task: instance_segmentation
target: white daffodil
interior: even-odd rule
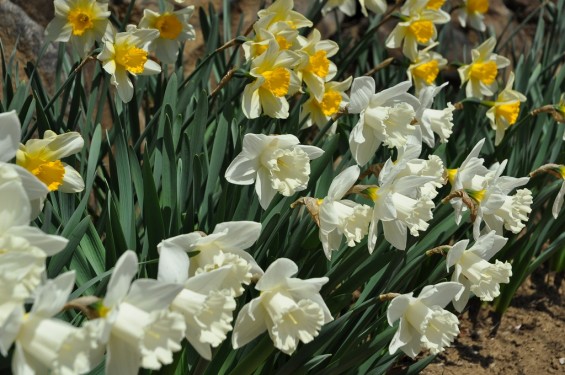
[[[455,315],[444,308],[452,299],[463,291],[463,285],[455,282],[444,282],[431,286],[429,285],[423,288],[418,297],[413,297],[413,293],[404,294],[396,297],[392,300],[387,310],[387,317],[389,325],[393,326],[394,322],[399,320],[399,326],[389,346],[389,353],[394,354],[399,349],[412,358],[415,358],[422,348],[429,350],[431,354],[437,354],[442,351],[453,342],[454,338],[459,334],[459,320]]]
[[[512,89],[514,81],[514,73],[511,73],[505,89],[499,93],[496,99],[486,114],[491,123],[491,127],[496,131],[495,145],[499,145],[504,136],[506,129],[515,124],[518,118],[520,111],[520,103],[525,101],[528,99],[521,93]]]
[[[293,135],[268,135],[248,133],[244,136],[242,150],[230,164],[226,170],[225,177],[231,183],[242,185],[249,185],[255,183],[255,189],[262,208],[267,208],[277,192],[285,196],[292,196],[297,192],[306,189],[309,180],[310,170],[310,161],[319,157],[323,154],[323,150],[314,146],[300,145],[298,138]]]
[[[437,37],[436,24],[443,24],[449,22],[451,18],[449,14],[440,9],[435,9],[432,7],[427,7],[429,0],[408,0],[402,7],[400,11],[401,22],[399,22],[388,37],[385,43],[387,48],[397,48],[401,46],[403,41],[403,54],[413,61],[417,60],[418,56],[418,45],[428,45],[434,41]]]
[[[157,29],[159,32],[159,37],[153,39],[149,45],[149,50],[155,52],[156,57],[165,63],[175,63],[179,52],[179,43],[189,40],[193,40],[196,36],[193,26],[189,24],[189,20],[194,10],[194,6],[189,6],[174,12],[173,4],[165,3],[164,13],[159,13],[145,8],[144,14],[139,24],[139,28],[144,29]]]
[[[15,342],[15,349],[12,361],[12,370],[14,374],[74,374],[90,372],[102,359],[102,353],[93,349],[95,344],[84,329],[75,327],[64,321],[51,318],[62,310],[74,285],[75,275],[72,271],[61,275],[53,280],[49,280],[39,288],[34,304],[30,312],[26,314],[22,304],[18,309],[14,310],[7,324],[0,328],[0,351],[5,357],[10,346]]]
[[[294,0],[275,0],[270,6],[265,9],[259,11],[257,14],[259,18],[258,23],[261,23],[262,28],[269,29],[271,25],[280,22],[284,22],[293,29],[298,29],[306,27],[312,27],[313,23],[306,17],[300,13],[293,10],[294,6]]]
[[[440,53],[429,50],[438,44],[434,43],[423,50],[419,51],[417,57],[410,65],[407,70],[408,77],[413,83],[415,87],[416,95],[420,95],[423,88],[433,86],[440,70],[444,68],[447,64],[447,60]]]
[[[326,257],[330,260],[332,251],[336,251],[341,246],[342,236],[345,236],[348,246],[352,247],[363,239],[367,233],[369,223],[371,215],[371,208],[367,205],[355,203],[354,201],[342,199],[355,183],[360,175],[360,170],[358,166],[351,166],[343,171],[334,178],[329,188],[328,195],[323,199],[318,201],[319,207],[319,220],[320,224],[319,235]]]
[[[471,50],[472,56],[472,63],[458,68],[458,72],[461,80],[461,85],[463,85],[468,81],[466,88],[466,97],[473,97],[481,99],[485,96],[492,96],[497,89],[497,83],[496,79],[499,71],[497,70],[508,66],[510,62],[507,58],[493,53],[494,48],[496,44],[496,39],[492,36],[475,49]]]
[[[337,72],[337,68],[335,64],[328,59],[335,55],[339,49],[338,44],[330,40],[321,40],[321,34],[317,29],[313,29],[311,34],[306,38],[299,36],[297,40],[302,47],[296,52],[302,56],[301,62],[295,69],[298,73],[300,78],[306,85],[311,95],[315,97],[317,101],[322,101],[324,94],[324,83],[331,80]]]
[[[17,164],[26,169],[44,183],[50,191],[54,191],[58,190],[65,193],[75,193],[84,190],[84,182],[80,174],[72,167],[60,160],[81,151],[84,145],[84,141],[80,134],[76,132],[70,132],[58,135],[50,130],[46,130],[42,139],[30,139],[25,144],[21,144],[16,154],[16,158]]]
[[[322,15],[326,17],[326,14],[332,10],[337,7],[339,10],[348,16],[351,17],[355,15],[356,11],[357,0],[328,0],[325,5],[322,9]]]
[[[420,91],[419,98],[421,105],[416,111],[416,117],[422,133],[422,140],[430,147],[435,147],[434,133],[438,134],[442,143],[446,143],[452,133],[453,123],[453,112],[456,108],[448,101],[447,108],[441,109],[431,109],[434,98],[448,83],[445,83],[438,87],[434,86],[427,86]]]
[[[108,4],[92,0],[54,0],[55,13],[55,17],[47,26],[45,32],[48,41],[65,42],[70,41],[75,50],[83,57],[87,54],[94,45],[94,41],[100,41],[104,35],[109,25],[109,18],[111,13],[108,9]]]
[[[170,309],[183,315],[187,327],[185,336],[190,343],[203,358],[210,360],[212,356],[211,347],[218,347],[226,338],[226,334],[233,329],[231,325],[236,304],[230,289],[223,289],[225,280],[230,278],[232,271],[228,264],[211,271],[198,274],[189,278],[189,256],[183,249],[166,247],[160,247],[158,280],[170,283],[182,284],[184,288],[172,301]]]
[[[306,343],[311,342],[318,334],[323,325],[333,320],[328,308],[319,293],[322,286],[329,281],[327,277],[308,279],[304,280],[292,277],[298,272],[298,266],[292,261],[285,258],[279,258],[270,265],[255,287],[260,292],[259,296],[244,306],[239,313],[235,325],[232,337],[232,344],[235,349],[240,348],[267,330],[276,348],[287,354],[291,355],[296,349],[299,341]]]
[[[415,118],[415,108],[421,107],[419,100],[407,92],[411,85],[409,81],[404,82],[375,94],[375,81],[370,77],[360,77],[353,80],[350,102],[348,109],[348,113],[360,113],[360,119],[350,134],[349,143],[353,155],[358,165],[364,165],[371,160],[381,143],[391,148],[399,148],[406,144],[407,137],[415,132],[412,122]]]
[[[287,118],[289,114],[289,104],[285,96],[295,94],[300,88],[300,81],[293,69],[300,59],[299,55],[289,50],[280,51],[278,42],[273,39],[268,39],[268,46],[266,51],[252,61],[250,74],[255,80],[244,88],[242,103],[242,108],[245,116],[250,119],[259,117],[262,112],[273,118]]]
[[[304,127],[308,127],[314,124],[321,128],[329,122],[333,116],[337,114],[346,107],[349,102],[349,98],[345,91],[349,89],[352,81],[352,77],[349,78],[341,82],[328,82],[324,83],[324,88],[322,100],[318,101],[315,96],[310,96],[303,105],[300,117],[301,121],[305,119]],[[335,133],[337,123],[334,123],[328,132],[331,134]]]
[[[30,219],[35,218],[41,209],[42,203],[49,191],[45,184],[27,170],[15,164],[9,162],[15,158],[20,144],[21,134],[21,125],[18,117],[15,111],[5,112],[0,114],[0,185],[10,181],[16,181],[20,183],[24,189],[34,209]]]
[[[367,18],[368,14],[367,10],[369,10],[376,14],[383,14],[385,13],[387,8],[387,4],[386,0],[359,0],[359,1],[363,15]]]
[[[182,285],[166,283],[149,279],[139,279],[131,282],[137,272],[137,255],[129,249],[118,260],[109,282],[106,295],[98,307],[99,318],[86,323],[85,327],[97,338],[101,347],[106,347],[107,351],[105,373],[109,375],[129,375],[137,374],[140,366],[147,369],[158,370],[164,365],[172,363],[173,359],[172,353],[182,349],[180,343],[184,337],[186,327],[183,317],[179,314],[168,309],[171,303],[182,289]]]
[[[565,166],[561,165],[558,169],[557,173],[560,175],[563,182],[559,191],[555,199],[554,203],[552,207],[552,214],[555,219],[557,218],[561,209],[562,208],[565,194]]]
[[[420,155],[421,143],[416,137],[410,137],[409,145],[399,151],[399,159],[394,162],[388,158],[379,175],[379,185],[367,188],[366,193],[375,204],[368,234],[368,244],[369,252],[373,251],[376,244],[378,223],[382,222],[385,239],[394,246],[402,251],[406,249],[408,230],[412,236],[418,236],[420,231],[426,231],[429,225],[428,221],[432,219],[432,210],[436,207],[431,199],[436,193],[437,185],[439,181],[437,168],[441,167],[443,173],[443,165],[434,160],[430,162],[415,158]]]
[[[163,241],[158,245],[160,256],[169,259],[173,257],[180,263],[186,257],[181,253],[195,253],[190,260],[190,265],[186,265],[190,277],[215,270],[224,266],[230,266],[230,273],[224,276],[220,289],[229,289],[234,297],[242,294],[244,290],[240,284],[248,285],[253,277],[259,277],[264,273],[249,253],[243,250],[252,246],[260,236],[261,224],[249,221],[235,221],[217,224],[212,234],[206,235],[201,232],[195,232],[170,238]]]
[[[150,42],[159,37],[159,31],[154,29],[137,29],[128,27],[128,31],[115,34],[106,39],[101,53],[96,57],[102,62],[104,70],[111,75],[111,84],[115,86],[122,101],[128,103],[132,98],[134,93],[132,80],[128,77],[128,73],[135,75],[147,75],[156,74],[161,71],[160,65],[154,61],[148,58],[148,46]]]
[[[11,287],[6,288],[6,293],[0,294],[0,303],[12,301],[22,302],[32,294],[41,282],[45,269],[45,259],[59,252],[66,246],[68,241],[63,237],[45,234],[38,228],[29,226],[31,210],[31,206],[25,191],[18,181],[10,181],[0,185],[0,284]],[[5,313],[0,313],[0,325],[6,318]]]
[[[291,28],[286,22],[278,22],[270,26],[268,30],[261,27],[263,26],[259,21],[254,24],[254,30],[255,34],[254,39],[246,41],[242,46],[247,61],[252,60],[263,54],[268,48],[269,44],[269,40],[274,39],[278,45],[279,51],[295,49],[294,45],[297,44],[297,38],[299,34],[298,30]]]
[[[478,238],[473,245],[467,249],[470,240],[463,240],[458,242],[451,247],[448,252],[446,262],[447,270],[454,266],[454,271],[452,277],[452,281],[461,283],[465,288],[463,292],[453,298],[453,305],[457,311],[462,312],[468,301],[472,292],[483,301],[491,301],[500,295],[500,283],[508,283],[511,275],[512,277],[512,267],[510,263],[496,260],[494,264],[488,262],[507,242],[506,238],[496,235],[496,231],[492,231],[487,234]]]
[[[484,15],[488,12],[489,8],[489,0],[463,0],[464,3],[462,9],[458,13],[458,17],[459,21],[464,29],[468,25],[473,28],[479,31],[484,32],[486,31],[486,26],[484,22]]]

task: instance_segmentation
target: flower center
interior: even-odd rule
[[[469,13],[478,13],[483,14],[487,12],[489,8],[489,4],[488,0],[467,0],[467,9]]]
[[[561,175],[562,179],[564,179],[565,181],[565,166],[560,166],[559,168],[559,172]]]
[[[519,115],[520,111],[520,101],[515,102],[510,104],[507,104],[496,106],[496,114],[497,116],[505,118],[510,125],[513,125],[516,121]]]
[[[450,184],[453,185],[458,171],[455,167],[454,169],[447,169],[447,177]]]
[[[376,202],[379,196],[378,195],[379,187],[369,187],[371,188],[367,188],[365,191],[369,198],[374,202]]]
[[[431,85],[435,80],[439,72],[438,62],[436,60],[432,60],[432,61],[418,65],[412,71],[413,75],[425,81],[427,85]]]
[[[486,189],[482,189],[484,190],[477,191],[471,190],[467,191],[467,194],[474,200],[478,203],[480,203],[484,198],[486,193]]]
[[[498,72],[496,63],[493,61],[489,61],[485,62],[481,62],[473,63],[470,70],[470,76],[474,79],[479,80],[485,84],[488,85],[492,84],[495,80]]]
[[[340,93],[334,90],[329,90],[324,94],[321,104],[320,102],[320,107],[322,111],[325,116],[330,116],[338,112],[340,105],[342,101],[342,97]]]
[[[120,65],[124,68],[131,73],[136,74],[141,74],[144,70],[144,65],[147,60],[147,51],[127,44],[123,45],[116,46],[115,51],[115,57],[116,63]]]
[[[430,21],[417,21],[410,24],[408,28],[410,33],[414,35],[419,43],[427,43],[432,37],[434,33],[434,24]]]
[[[84,32],[90,29],[94,28],[93,20],[94,16],[91,9],[87,8],[76,8],[69,11],[67,18],[72,27],[72,34],[78,36],[83,36]]]
[[[426,6],[427,9],[438,10],[444,5],[445,1],[446,0],[429,0]]]
[[[274,96],[281,97],[287,94],[289,89],[290,79],[290,72],[286,69],[282,67],[279,67],[273,70],[264,72],[261,74],[265,80],[265,81],[261,87],[271,92]]]
[[[330,62],[327,57],[326,51],[318,51],[313,55],[309,57],[309,64],[305,71],[310,72],[322,78],[324,78],[328,75],[329,71]]]
[[[25,160],[21,166],[29,171],[46,185],[50,191],[56,191],[62,183],[65,172],[64,166],[60,160],[50,161],[46,160],[39,155],[34,155],[26,154]]]
[[[291,43],[284,37],[280,35],[276,37],[276,40],[280,48],[280,50],[287,50],[291,47]]]
[[[181,32],[183,28],[182,24],[175,15],[169,13],[165,13],[157,18],[155,22],[155,26],[160,32],[160,36],[163,38],[172,40],[176,39]]]

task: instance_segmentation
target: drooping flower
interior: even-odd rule
[[[16,154],[16,158],[17,164],[26,169],[44,183],[50,191],[54,191],[58,190],[66,193],[75,193],[84,190],[84,182],[80,174],[72,167],[60,160],[81,151],[84,145],[84,141],[80,134],[76,132],[70,132],[58,135],[50,130],[46,130],[42,139],[30,139],[25,144],[21,144],[19,149]]]
[[[249,185],[255,183],[255,189],[262,208],[267,208],[277,192],[285,196],[291,196],[297,192],[306,189],[309,180],[310,170],[310,160],[318,158],[324,151],[314,146],[300,145],[298,138],[293,135],[268,135],[247,133],[244,137],[242,151],[230,164],[226,171],[225,177],[231,183],[242,185]]]
[[[262,224],[249,221],[235,221],[217,224],[212,234],[206,235],[201,232],[194,232],[170,238],[163,241],[157,246],[161,256],[168,259],[173,258],[180,262],[186,257],[182,254],[198,252],[191,257],[187,275],[191,277],[199,274],[209,272],[224,266],[229,266],[230,272],[223,277],[220,289],[229,289],[234,297],[242,294],[244,290],[240,284],[248,285],[253,277],[259,277],[264,273],[249,253],[244,250],[253,245],[259,237]]]
[[[360,77],[353,80],[350,103],[348,109],[348,113],[360,113],[360,118],[350,134],[349,142],[352,154],[359,165],[364,165],[371,160],[381,143],[391,148],[399,148],[406,144],[407,137],[415,132],[412,122],[415,117],[415,108],[421,107],[419,100],[407,92],[411,85],[409,81],[404,82],[375,94],[375,81],[370,77]]]
[[[499,93],[496,100],[492,103],[492,107],[487,112],[487,118],[491,121],[491,126],[496,132],[495,145],[499,145],[504,136],[506,129],[515,124],[518,118],[520,111],[520,103],[527,100],[523,94],[517,91],[512,89],[514,81],[514,75],[512,72],[505,88],[505,89]]]
[[[349,78],[341,82],[332,81],[324,83],[324,89],[322,99],[320,102],[313,96],[311,96],[304,102],[300,116],[301,121],[306,119],[304,127],[308,127],[314,124],[321,128],[325,125],[336,115],[347,106],[349,102],[349,98],[345,91],[350,87],[352,79],[350,76]],[[331,134],[335,133],[336,123],[330,128],[329,133]]]
[[[187,40],[193,40],[196,36],[193,26],[189,24],[189,20],[194,10],[194,6],[185,7],[179,10],[175,11],[173,5],[169,3],[165,3],[164,13],[159,13],[145,8],[144,14],[139,24],[140,29],[157,29],[159,32],[159,36],[151,41],[149,45],[149,50],[154,51],[156,56],[164,63],[175,63],[179,52],[179,44]]]
[[[507,262],[502,262],[498,260],[493,264],[488,262],[507,242],[506,238],[496,235],[496,231],[492,231],[487,234],[478,238],[473,245],[467,249],[470,240],[463,240],[458,242],[451,247],[448,252],[446,262],[447,270],[454,266],[452,281],[461,283],[465,288],[463,292],[453,298],[453,305],[457,311],[462,312],[468,301],[472,292],[483,301],[491,301],[500,295],[500,283],[508,283],[510,275],[512,277],[512,266]]]
[[[446,143],[452,133],[453,123],[453,112],[456,108],[448,101],[447,108],[441,109],[431,109],[435,96],[449,83],[445,83],[438,87],[434,86],[430,86],[423,88],[420,92],[419,98],[421,105],[416,111],[415,115],[422,133],[422,140],[430,147],[435,147],[434,133],[438,134],[442,143]]]
[[[99,347],[107,350],[105,373],[111,375],[133,375],[138,373],[140,366],[147,369],[158,370],[164,365],[172,363],[173,359],[172,353],[180,350],[186,327],[183,317],[167,308],[182,289],[182,285],[167,283],[150,279],[132,280],[137,272],[137,255],[129,249],[118,260],[109,282],[106,295],[97,307],[99,318],[87,322],[84,327],[97,339]]]
[[[111,84],[115,86],[122,101],[126,103],[132,99],[134,93],[133,84],[127,73],[137,75],[147,75],[156,74],[161,71],[160,65],[154,61],[148,58],[148,46],[150,42],[159,37],[160,33],[155,29],[137,29],[131,26],[127,31],[114,34],[104,41],[102,52],[96,57],[102,62],[104,70],[111,75]]]
[[[62,42],[70,42],[76,51],[83,57],[87,54],[94,45],[94,41],[101,41],[109,25],[110,12],[107,3],[90,0],[54,0],[55,13],[55,17],[47,26],[45,32],[46,36],[49,41]]]
[[[418,297],[413,297],[413,293],[409,293],[398,296],[393,299],[387,309],[387,317],[389,325],[393,326],[394,322],[399,320],[398,328],[389,346],[389,353],[393,354],[400,349],[413,359],[423,349],[429,350],[431,354],[437,354],[442,351],[453,342],[454,338],[459,334],[459,320],[455,315],[444,308],[452,299],[463,291],[463,285],[455,282],[444,282],[434,285],[429,285],[423,288]]]
[[[463,0],[464,4],[462,8],[458,13],[458,17],[459,21],[464,29],[468,25],[473,28],[477,30],[482,32],[486,31],[486,26],[484,22],[484,15],[488,12],[489,8],[489,0]]]
[[[496,39],[493,36],[471,51],[472,55],[472,63],[458,68],[458,72],[461,79],[461,86],[467,82],[466,91],[466,97],[473,97],[481,99],[485,96],[492,96],[497,89],[497,83],[496,79],[499,71],[497,70],[508,66],[510,62],[507,58],[493,53],[496,43]]]
[[[318,334],[323,325],[333,320],[328,308],[319,293],[322,286],[328,281],[328,277],[314,278],[304,280],[292,277],[298,272],[298,266],[292,261],[285,258],[279,258],[268,267],[265,273],[254,288],[261,292],[259,296],[244,306],[239,313],[235,325],[232,337],[232,344],[235,349],[240,348],[262,333],[267,330],[276,348],[289,355],[295,352],[299,341],[306,343],[311,342]]]
[[[102,359],[102,352],[93,349],[95,345],[85,329],[75,327],[68,323],[51,317],[60,312],[66,302],[74,284],[75,276],[74,270],[58,276],[55,280],[49,280],[39,288],[34,304],[30,312],[26,314],[23,305],[13,311],[7,323],[0,328],[0,351],[5,357],[10,346],[15,342],[15,349],[12,361],[12,369],[14,374],[72,374],[85,373],[93,369]]]
[[[363,239],[367,233],[369,223],[371,215],[371,208],[366,205],[357,203],[350,200],[342,199],[355,183],[360,175],[360,170],[358,166],[351,166],[343,171],[334,178],[329,188],[328,195],[323,199],[318,201],[319,209],[319,220],[320,224],[319,235],[326,257],[331,260],[332,251],[338,250],[342,240],[342,236],[345,236],[348,246],[352,247]]]

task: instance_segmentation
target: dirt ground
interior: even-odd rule
[[[543,272],[539,272],[537,276],[528,279],[520,288],[507,312],[498,323],[490,307],[478,308],[476,313],[466,312],[461,318],[460,335],[454,345],[436,358],[421,374],[426,375],[473,375],[492,374],[496,375],[517,374],[522,375],[565,374],[565,283],[559,281],[560,287],[555,286],[555,276],[545,277]]]

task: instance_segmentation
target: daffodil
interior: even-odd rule
[[[61,311],[74,285],[75,275],[73,270],[59,276],[53,280],[49,280],[38,289],[34,304],[30,312],[26,314],[22,306],[14,311],[9,320],[9,326],[0,327],[0,351],[5,357],[9,347],[15,342],[15,348],[12,363],[13,374],[74,374],[90,372],[102,359],[102,353],[92,348],[96,345],[84,329],[75,327],[64,321],[52,318]]]
[[[400,11],[401,22],[399,22],[388,37],[385,43],[388,48],[397,48],[401,46],[403,41],[403,52],[410,60],[415,61],[418,57],[418,45],[428,45],[435,41],[437,36],[436,24],[443,24],[449,22],[451,18],[449,14],[438,8],[438,9],[427,7],[428,0],[408,0],[402,7]]]
[[[297,37],[301,47],[297,52],[302,56],[301,62],[295,69],[298,73],[300,78],[306,85],[311,95],[321,102],[324,95],[324,83],[332,79],[335,75],[337,71],[336,65],[328,59],[337,53],[339,48],[336,42],[328,40],[321,40],[321,33],[315,28],[307,38]]]
[[[447,64],[447,60],[440,54],[429,49],[432,48],[437,44],[433,44],[423,50],[419,51],[416,59],[412,62],[407,71],[408,77],[413,83],[418,96],[423,88],[433,86],[440,70],[444,68]]]
[[[496,40],[493,36],[471,51],[472,55],[472,64],[461,66],[458,70],[462,86],[467,82],[466,91],[466,97],[473,97],[481,99],[485,96],[492,96],[497,89],[497,83],[496,79],[499,71],[497,70],[508,66],[510,62],[507,58],[493,53],[494,48],[496,44]]]
[[[161,71],[160,65],[148,58],[148,47],[149,43],[160,35],[159,30],[151,29],[141,29],[129,28],[128,31],[115,34],[105,40],[102,52],[96,57],[102,62],[104,70],[111,75],[111,81],[112,85],[116,86],[120,99],[124,102],[129,102],[132,98],[134,93],[132,80],[128,77],[128,73],[134,75],[147,75],[156,74]]]
[[[107,3],[90,0],[54,0],[55,13],[55,17],[47,26],[45,31],[47,39],[51,41],[62,42],[66,42],[70,41],[74,48],[81,56],[85,56],[93,46],[95,41],[101,41],[109,25],[109,19],[110,13]]]
[[[322,9],[322,15],[324,16],[333,9],[337,7],[340,11],[347,15],[351,17],[355,15],[356,11],[356,5],[357,0],[328,0],[325,5]]]
[[[376,14],[384,14],[387,8],[387,4],[386,0],[359,0],[359,1],[363,15],[367,18],[368,14],[367,10],[369,10]]]
[[[491,301],[500,295],[500,283],[509,283],[509,279],[512,274],[512,267],[510,263],[497,260],[494,264],[487,262],[506,244],[507,239],[496,234],[494,230],[487,234],[478,238],[472,246],[468,248],[469,240],[463,240],[456,243],[448,250],[446,262],[447,270],[454,266],[452,281],[461,283],[465,288],[463,292],[453,298],[453,305],[457,311],[462,312],[468,301],[472,292],[483,301]]]
[[[298,138],[293,135],[268,135],[247,133],[244,138],[242,151],[227,168],[225,176],[228,182],[241,185],[247,185],[255,183],[255,189],[262,208],[266,209],[278,191],[282,196],[292,196],[298,191],[306,189],[309,180],[310,170],[310,160],[318,158],[324,151],[314,146],[300,145]]]
[[[446,143],[451,135],[453,126],[453,112],[456,108],[448,101],[447,108],[441,109],[431,109],[435,96],[449,83],[445,83],[438,87],[434,86],[427,86],[420,91],[419,99],[421,104],[417,110],[415,116],[421,129],[423,142],[433,148],[435,144],[434,133],[438,134],[441,142]]]
[[[242,347],[267,330],[276,348],[289,355],[294,353],[299,342],[307,343],[312,341],[318,334],[323,325],[333,320],[329,310],[319,292],[322,286],[329,281],[327,277],[308,279],[304,280],[293,277],[298,271],[297,265],[289,259],[279,258],[270,265],[254,288],[261,292],[259,296],[244,306],[239,313],[235,325],[232,337],[232,344],[235,349]]]
[[[247,60],[252,60],[265,53],[269,45],[269,40],[274,39],[279,47],[279,51],[295,49],[295,44],[297,44],[297,38],[299,34],[298,30],[292,28],[286,23],[282,22],[278,22],[270,26],[268,30],[263,28],[261,23],[258,22],[254,24],[254,30],[255,34],[254,38],[245,42],[242,46],[246,59]]]
[[[342,236],[345,236],[348,246],[352,247],[363,239],[367,233],[372,210],[368,205],[360,204],[350,200],[342,199],[353,186],[357,180],[360,174],[360,170],[358,166],[351,166],[336,176],[330,185],[328,193],[326,197],[318,201],[319,209],[319,237],[323,247],[326,258],[331,259],[332,252],[338,250],[341,244]]]
[[[286,50],[280,51],[278,43],[274,39],[269,39],[267,51],[253,60],[251,68],[250,75],[255,80],[244,88],[242,104],[243,113],[248,118],[257,118],[263,112],[270,117],[277,118],[287,118],[289,114],[289,105],[285,96],[295,94],[300,88],[300,81],[293,69],[301,58],[296,53]]]
[[[463,27],[469,26],[477,30],[482,32],[486,31],[486,26],[484,22],[484,15],[488,12],[489,8],[489,0],[463,0],[464,2],[462,9],[458,13],[458,17],[459,21]]]
[[[188,21],[194,10],[194,6],[189,6],[173,12],[174,8],[171,3],[165,3],[164,13],[159,13],[145,8],[144,14],[139,24],[140,29],[155,29],[159,31],[159,37],[153,39],[149,45],[149,50],[154,51],[156,56],[164,63],[175,63],[179,52],[179,43],[189,40],[195,39],[195,32],[193,27]]]
[[[26,169],[39,179],[48,187],[49,191],[54,191],[58,190],[67,193],[81,192],[84,188],[84,182],[80,174],[72,167],[60,160],[81,151],[84,145],[84,141],[80,134],[76,132],[70,132],[58,135],[50,130],[46,130],[42,139],[30,139],[25,144],[21,144],[19,149],[16,154],[16,158],[17,164]]]
[[[352,77],[349,78],[341,82],[333,81],[324,83],[324,87],[322,100],[318,101],[315,96],[311,96],[304,102],[300,116],[301,120],[306,119],[304,127],[308,127],[314,124],[321,128],[336,115],[348,105],[349,101],[349,96],[344,92],[350,88]],[[329,131],[330,135],[335,132],[335,123]]]
[[[419,100],[407,92],[411,85],[409,81],[404,82],[375,94],[375,81],[370,77],[360,77],[353,80],[350,102],[348,109],[348,113],[360,113],[360,118],[350,134],[349,143],[353,155],[358,165],[364,165],[371,160],[376,151],[382,143],[390,148],[399,148],[406,144],[407,137],[415,132],[415,127],[411,124],[415,117],[415,108],[421,107]]]
[[[512,89],[514,81],[514,75],[512,72],[504,90],[499,93],[496,99],[492,104],[491,108],[487,112],[487,118],[491,121],[491,126],[496,132],[495,145],[499,145],[504,136],[506,129],[515,124],[518,118],[520,111],[520,103],[527,100],[523,94],[517,91]]]
[[[387,309],[387,317],[389,325],[393,326],[395,321],[399,320],[398,328],[389,346],[389,354],[394,354],[400,349],[411,358],[415,358],[422,349],[427,349],[433,355],[441,352],[450,345],[459,333],[459,320],[455,315],[444,308],[452,299],[463,291],[463,285],[455,282],[445,282],[434,285],[429,285],[423,288],[418,297],[413,297],[413,293],[402,294],[393,299]]]
[[[179,262],[184,262],[185,257],[184,253],[196,253],[191,256],[188,273],[190,277],[215,270],[225,266],[229,266],[230,272],[222,277],[222,282],[218,289],[228,289],[233,296],[240,296],[244,291],[242,284],[248,285],[253,277],[259,277],[264,273],[249,253],[244,250],[253,245],[259,237],[262,224],[249,221],[235,221],[217,224],[212,233],[208,235],[201,232],[194,232],[173,237],[162,241],[158,246],[160,257],[166,259],[175,259]]]
[[[172,353],[180,350],[186,327],[183,317],[179,314],[168,309],[172,301],[182,291],[182,285],[146,279],[131,280],[136,276],[138,263],[136,254],[129,249],[118,260],[111,276],[104,299],[97,306],[99,318],[87,322],[84,327],[98,340],[98,347],[107,349],[105,373],[111,375],[133,375],[138,373],[140,366],[147,369],[158,370],[164,365],[172,363],[173,359]]]
[[[258,22],[261,23],[262,28],[269,29],[270,26],[278,22],[284,22],[293,29],[299,29],[305,27],[312,27],[312,22],[306,17],[300,13],[294,10],[294,0],[275,0],[270,6],[265,9],[259,11],[257,14],[259,18]]]

